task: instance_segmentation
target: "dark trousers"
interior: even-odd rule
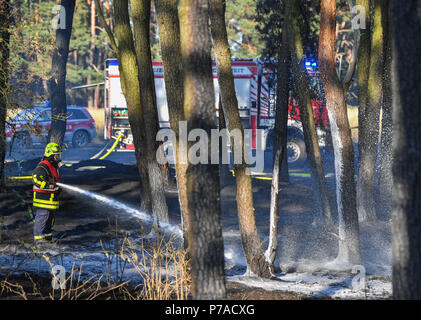
[[[54,214],[55,214],[54,210],[50,210],[42,208],[35,207],[36,211],[35,213],[34,234],[34,239],[36,240],[47,239],[51,239],[52,228],[54,221]]]

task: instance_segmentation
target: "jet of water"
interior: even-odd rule
[[[101,202],[109,207],[117,209],[134,217],[138,218],[147,223],[151,224],[155,222],[155,220],[151,218],[151,216],[139,210],[133,208],[112,198],[90,191],[77,187],[62,183],[57,183],[57,185],[70,191],[82,194],[90,198]],[[182,237],[182,231],[178,226],[160,222],[159,225],[160,228],[167,233],[176,235]]]

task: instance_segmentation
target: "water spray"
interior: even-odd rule
[[[85,190],[81,188],[69,185],[62,183],[57,183],[57,185],[65,189],[75,192],[80,193],[95,200],[99,201],[110,207],[118,209],[147,223],[150,224],[156,223],[156,219],[154,219],[149,215],[139,210],[133,208],[112,198],[107,197],[91,191]],[[167,223],[160,222],[159,226],[164,232],[172,235],[176,235],[182,237],[183,234],[181,230],[178,226]]]

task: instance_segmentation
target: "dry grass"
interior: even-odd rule
[[[51,271],[52,279],[47,275],[32,275],[27,272],[18,277],[19,281],[10,280],[11,274],[8,275],[4,280],[0,281],[0,296],[14,299],[19,298],[25,300],[41,299],[42,300],[92,300],[104,298],[109,299],[116,295],[125,297],[120,289],[127,285],[127,281],[117,284],[107,283],[103,281],[103,276],[93,276],[88,279],[82,280],[83,263],[76,269],[73,264],[69,277],[63,279],[62,285],[54,272]],[[54,265],[47,255],[43,254],[44,260],[48,262],[53,271]],[[59,289],[51,284],[55,281]]]
[[[49,295],[48,298],[52,300],[77,300],[81,299],[90,300],[94,300],[109,293],[117,290],[127,285],[128,281],[117,284],[108,282],[102,282],[103,276],[92,276],[85,280],[81,280],[83,264],[76,270],[73,263],[70,275],[65,279],[64,288],[62,289],[55,289],[52,285],[52,291]],[[44,259],[50,264],[51,270],[55,266],[50,261],[48,256],[43,255]],[[60,283],[56,277],[55,273],[52,272],[53,278],[59,285]]]
[[[122,250],[121,255],[122,259],[130,264],[134,268],[141,278],[143,285],[140,294],[134,299],[151,300],[184,300],[189,299],[191,282],[190,263],[187,253],[184,249],[177,248],[172,240],[166,242],[163,238],[159,241],[156,241],[152,247],[146,250],[142,250],[140,256],[134,250],[130,249],[131,246],[129,242],[126,250]]]
[[[174,238],[166,239],[159,237],[151,241],[143,240],[136,244],[128,237],[119,231],[116,224],[115,239],[107,243],[108,247],[102,246],[102,252],[106,258],[104,263],[104,272],[93,275],[84,273],[82,262],[77,268],[74,263],[70,273],[65,279],[63,287],[54,289],[52,283],[56,276],[53,270],[55,266],[51,256],[41,253],[42,259],[48,263],[51,270],[50,274],[30,274],[26,272],[22,275],[16,275],[16,269],[10,272],[0,283],[0,299],[17,299],[30,300],[34,299],[51,300],[86,300],[105,299],[134,300],[184,300],[190,298],[191,275],[190,270],[190,261],[185,250],[177,245]],[[123,276],[128,267],[135,271],[138,277],[132,277],[131,281],[123,281]],[[30,247],[28,253],[36,249]],[[56,282],[58,286],[60,281]]]

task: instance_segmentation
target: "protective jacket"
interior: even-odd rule
[[[59,204],[58,197],[60,191],[58,186],[56,184],[59,180],[59,172],[57,166],[46,159],[43,159],[37,166],[33,172],[32,176],[33,182],[33,206],[46,209],[55,210],[59,208]],[[51,184],[55,185],[54,188],[50,189]]]

